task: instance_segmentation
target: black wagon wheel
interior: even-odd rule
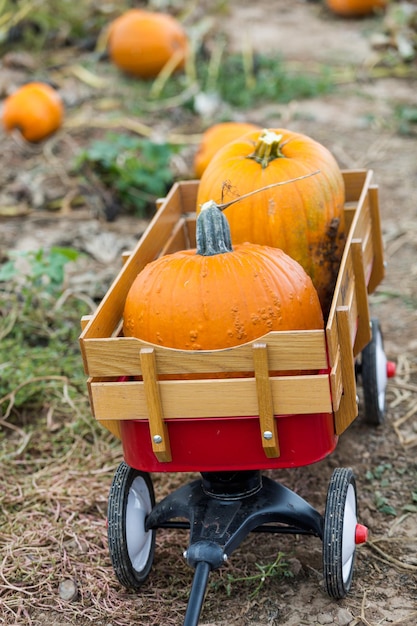
[[[357,504],[356,485],[353,471],[349,468],[337,468],[333,472],[328,489],[324,519],[323,544],[323,564],[325,588],[329,596],[336,599],[342,599],[348,594],[352,581],[356,548],[356,544],[366,540],[367,529],[363,526],[357,524]]]
[[[118,467],[115,473],[110,490],[108,502],[108,543],[110,556],[117,579],[126,588],[138,589],[148,577],[152,566],[155,548],[155,530],[145,531],[145,520],[155,504],[155,499],[152,481],[148,473],[133,469],[123,461]]]
[[[361,372],[362,378],[365,419],[369,424],[376,426],[380,425],[384,422],[385,416],[385,398],[388,374],[387,373],[387,359],[384,351],[383,338],[379,322],[376,318],[372,318],[371,323],[372,336],[371,340],[363,350],[361,357]]]

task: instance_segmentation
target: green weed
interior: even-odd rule
[[[389,502],[389,498],[385,495],[383,490],[389,488],[392,484],[393,467],[391,463],[382,463],[372,470],[368,470],[366,474],[366,478],[375,487],[374,496],[374,502],[378,511],[387,515],[397,516],[397,511]]]
[[[228,55],[220,65],[216,83],[216,89],[223,100],[236,107],[245,108],[270,102],[287,103],[295,99],[304,99],[327,93],[332,89],[332,83],[331,76],[325,68],[318,74],[289,71],[282,59],[278,56],[269,56],[258,54],[254,57],[253,62],[249,64],[245,61],[245,55]],[[208,65],[201,68],[203,86],[207,76]]]
[[[395,118],[397,121],[398,132],[403,135],[411,136],[415,136],[417,132],[417,106],[409,106],[401,105],[396,108],[395,113]]]
[[[217,588],[221,586],[225,589],[227,596],[231,596],[232,592],[232,586],[242,582],[246,584],[255,585],[248,597],[252,599],[256,597],[264,585],[267,579],[275,577],[291,577],[293,576],[292,572],[288,569],[288,564],[284,559],[284,554],[279,552],[275,560],[271,563],[263,565],[255,563],[258,573],[238,576],[228,573],[225,580],[218,581],[212,584]]]
[[[65,266],[68,262],[76,260],[79,252],[66,248],[52,248],[51,250],[11,254],[9,260],[0,267],[0,408],[3,415],[21,414],[22,409],[31,408],[34,412],[48,410],[57,412],[64,394],[68,394],[68,401],[77,395],[73,385],[80,385],[83,378],[82,362],[79,351],[78,340],[81,316],[89,312],[89,305],[70,291],[64,291]]]
[[[156,199],[165,195],[174,180],[174,175],[170,165],[172,157],[178,148],[165,143],[155,143],[149,140],[125,134],[108,133],[105,139],[95,141],[80,153],[76,161],[76,167],[88,180],[92,172],[98,177],[107,190],[111,192],[116,202],[124,213],[130,212],[140,216],[146,216],[148,209],[153,208]]]

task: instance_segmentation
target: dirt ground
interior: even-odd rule
[[[373,429],[364,423],[362,402],[359,417],[341,438],[334,454],[315,466],[270,473],[323,511],[330,474],[335,467],[353,467],[357,479],[360,521],[369,527],[371,541],[358,549],[353,586],[349,597],[337,602],[327,597],[322,584],[321,543],[313,538],[250,536],[231,558],[251,563],[274,561],[278,550],[284,553],[293,577],[272,578],[251,598],[249,584],[227,595],[221,585],[221,575],[213,574],[218,584],[209,587],[201,618],[202,626],[284,625],[289,626],[333,624],[341,626],[386,626],[394,624],[413,626],[417,621],[417,466],[415,458],[417,446],[417,154],[415,133],[400,134],[395,114],[399,106],[416,106],[417,79],[389,75],[369,79],[369,70],[377,62],[372,36],[381,30],[382,16],[345,20],[332,16],[317,2],[266,0],[254,3],[230,0],[220,25],[237,49],[246,37],[257,51],[269,52],[277,48],[287,61],[312,67],[316,63],[330,63],[350,73],[351,79],[341,83],[333,94],[314,99],[259,107],[244,114],[247,119],[262,126],[285,127],[308,134],[331,149],[343,169],[370,168],[378,185],[387,266],[385,279],[371,298],[371,313],[380,319],[387,356],[397,362],[397,377],[388,383],[386,423]],[[70,194],[75,181],[67,175],[66,160],[74,145],[83,145],[90,133],[69,127],[42,149],[30,149],[10,137],[1,136],[0,167],[0,205],[16,204],[17,186],[25,184],[30,188],[30,201],[22,202],[22,215],[0,218],[0,251],[15,249],[27,250],[53,244],[71,245],[89,254],[89,264],[71,279],[95,295],[114,278],[121,251],[131,248],[144,228],[144,222],[124,216],[109,223],[88,207],[64,209],[53,214],[42,209],[42,200],[46,192],[45,170],[48,166],[47,188],[62,184]],[[43,613],[35,617],[34,624],[82,624],[63,615]],[[0,82],[4,96],[4,78],[18,80],[29,70],[2,68]],[[66,99],[83,97],[75,80],[61,85]],[[183,586],[190,585],[191,573],[182,568]],[[176,599],[166,588],[167,610]],[[111,626],[105,615],[96,624]],[[162,556],[157,558],[154,567],[164,567]],[[145,625],[139,607],[137,624]],[[163,554],[163,539],[157,543]],[[179,542],[187,543],[181,532]],[[91,623],[87,614],[84,624]]]

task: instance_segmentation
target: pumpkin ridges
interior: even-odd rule
[[[281,247],[301,264],[310,275],[318,291],[325,311],[329,310],[334,285],[341,256],[343,239],[337,239],[344,232],[344,187],[343,178],[334,158],[324,146],[306,136],[283,129],[274,129],[275,134],[284,136],[281,143],[282,157],[272,161],[264,169],[255,161],[246,157],[253,153],[261,133],[251,133],[226,146],[215,155],[203,175],[199,187],[197,203],[204,202],[209,196],[218,202],[223,202],[272,183],[296,178],[302,174],[321,171],[307,180],[297,181],[285,186],[261,192],[250,198],[242,200],[225,210],[231,226],[233,239],[236,243],[249,240],[261,244]],[[232,189],[228,194],[227,185],[222,196],[223,184],[226,180]],[[275,203],[275,212],[270,210]]]
[[[177,256],[170,255],[150,264],[148,278],[137,289],[130,292],[129,299],[146,301],[152,293],[152,313],[149,317],[149,326],[141,330],[140,337],[150,342],[175,348],[190,349],[218,349],[245,343],[271,331],[270,317],[279,318],[282,310],[280,325],[283,330],[294,328],[300,329],[311,328],[311,318],[316,318],[315,328],[322,328],[321,310],[317,299],[313,308],[305,288],[296,308],[292,305],[290,316],[286,310],[288,293],[294,290],[294,282],[304,280],[307,287],[311,286],[311,281],[302,268],[280,250],[252,244],[243,244],[234,248],[236,255],[220,254],[213,263],[214,257],[204,257],[195,254],[195,250],[185,251]],[[169,265],[171,275],[178,275],[178,285],[187,283],[187,291],[198,295],[191,301],[181,298],[179,302],[173,299],[177,287],[169,280],[153,286],[154,275],[161,275],[160,268]],[[263,282],[273,280],[276,295],[282,306],[266,315],[271,307],[270,299],[265,297]],[[255,301],[258,324],[242,326],[241,320],[247,317],[246,303]],[[207,272],[214,272],[214,283],[223,287],[214,294],[206,288],[204,281],[199,278]],[[231,285],[236,275],[239,295],[224,290],[224,275],[228,276]],[[196,338],[194,344],[190,339],[190,329],[185,326],[188,319],[199,320],[196,327]],[[246,273],[258,273],[259,279],[248,286],[240,277]],[[174,335],[168,341],[160,339],[160,328]],[[131,330],[125,321],[125,335],[138,336],[137,330]],[[176,311],[174,320],[168,311]],[[269,272],[269,277],[263,276],[263,272]]]

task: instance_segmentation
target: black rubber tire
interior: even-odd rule
[[[372,317],[371,324],[372,336],[371,340],[363,350],[361,357],[361,371],[363,392],[365,420],[369,425],[378,426],[384,423],[385,417],[385,401],[386,371],[384,367],[386,368],[386,360],[383,348],[383,338],[378,319]]]
[[[337,599],[344,599],[350,590],[352,581],[356,548],[355,541],[357,503],[355,478],[353,472],[350,468],[337,468],[333,472],[328,489],[324,519],[323,540],[323,568],[325,589],[330,597]]]
[[[129,589],[138,589],[148,577],[153,563],[155,548],[156,530],[145,531],[144,523],[146,515],[150,513],[155,503],[154,489],[150,475],[132,468],[123,461],[116,470],[110,490],[108,501],[108,544],[111,561],[118,581],[125,587]],[[134,528],[132,533],[132,523]]]

